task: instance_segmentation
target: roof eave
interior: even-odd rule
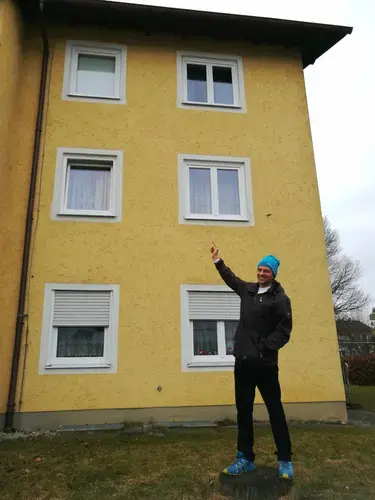
[[[281,45],[297,48],[300,52],[304,68],[313,63],[322,55],[329,50],[346,36],[352,32],[352,27],[328,25],[297,21],[211,12],[190,10],[177,8],[143,5],[101,0],[44,0],[46,18],[52,21],[61,21],[66,20],[70,25],[99,24],[122,28],[143,30],[147,32],[161,32],[176,33],[186,36],[206,36],[221,39],[241,40],[248,43]],[[30,13],[30,7],[34,2],[27,0],[18,0]]]

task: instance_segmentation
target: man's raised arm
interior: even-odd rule
[[[226,266],[222,258],[219,257],[219,250],[214,243],[214,245],[211,249],[211,257],[213,260],[217,269],[223,280],[228,286],[240,296],[241,296],[245,293],[247,283],[238,277],[232,272],[230,268]]]

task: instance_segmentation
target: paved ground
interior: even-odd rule
[[[365,410],[361,409],[356,409],[348,408],[348,420],[349,418],[348,424],[361,427],[375,427],[375,412]]]

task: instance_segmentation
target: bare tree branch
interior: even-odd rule
[[[324,230],[326,249],[327,254],[334,308],[335,318],[341,318],[351,316],[355,313],[360,312],[365,306],[369,304],[370,296],[365,294],[360,287],[358,282],[362,272],[360,263],[351,259],[343,254],[337,230],[333,229],[328,219],[324,217]]]

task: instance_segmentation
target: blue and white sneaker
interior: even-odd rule
[[[294,473],[293,466],[291,461],[279,461],[279,477],[282,479],[293,480],[294,478]]]
[[[245,458],[244,454],[241,452],[237,452],[236,459],[234,463],[223,470],[223,474],[230,475],[240,475],[247,472],[251,472],[256,470],[256,466],[254,462],[249,460]]]

